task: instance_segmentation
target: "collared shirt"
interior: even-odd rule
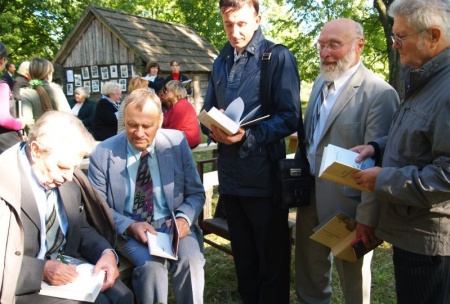
[[[106,95],[102,95],[102,99],[103,98],[109,101],[117,110],[115,113],[117,119],[118,115],[118,111],[120,106],[120,102],[118,103],[111,99],[107,96]]]
[[[47,251],[46,244],[46,235],[45,220],[47,205],[47,201],[45,193],[45,189],[38,181],[35,176],[33,172],[26,153],[26,145],[22,145],[20,152],[20,160],[23,165],[25,169],[26,174],[31,186],[32,192],[33,192],[39,213],[40,223],[40,250],[37,256],[38,259],[45,259],[45,255]],[[55,206],[56,210],[60,223],[63,234],[66,235],[68,227],[68,222],[66,214],[61,202],[58,189],[56,187],[49,198],[55,200],[56,205]]]
[[[147,148],[150,157],[148,158],[149,166],[153,184],[154,220],[170,217],[170,211],[167,205],[165,197],[163,192],[159,167],[155,151],[155,141]],[[127,141],[127,164],[126,164],[128,179],[127,177],[126,201],[123,213],[129,217],[133,214],[134,192],[136,181],[136,177],[140,158],[142,151],[138,150]]]
[[[316,170],[315,165],[315,156],[318,143],[322,135],[323,130],[327,121],[329,114],[342,92],[344,88],[350,79],[355,73],[361,64],[360,60],[356,65],[349,69],[341,76],[335,80],[334,79],[333,85],[329,90],[327,95],[321,106],[319,119],[315,128],[312,142],[308,145],[307,149],[308,161],[309,159],[311,174],[315,175]]]

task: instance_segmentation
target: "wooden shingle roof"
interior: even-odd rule
[[[77,24],[68,36],[54,59],[54,63],[62,64],[81,38],[84,32],[95,19],[99,21],[106,28],[127,48],[128,48],[145,62],[154,61],[158,62],[162,71],[170,71],[169,64],[171,60],[176,59],[182,64],[182,72],[209,72],[218,53],[217,49],[205,39],[199,35],[189,26],[156,20],[129,14],[98,6],[93,5],[89,5]],[[93,47],[101,49],[103,47],[101,41],[96,41]]]

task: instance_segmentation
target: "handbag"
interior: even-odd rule
[[[276,197],[275,201],[281,209],[287,209],[310,205],[310,199],[311,189],[313,185],[313,179],[310,173],[309,163],[306,157],[306,149],[304,141],[304,131],[302,118],[300,116],[297,127],[298,146],[295,158],[291,158],[275,159],[274,153],[269,153],[276,172]],[[264,53],[262,57],[263,62],[262,66],[260,83],[263,108],[265,108],[267,113],[269,108],[268,104],[270,80],[267,76],[272,51],[278,45],[272,43]]]

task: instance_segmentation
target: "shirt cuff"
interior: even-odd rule
[[[114,249],[105,249],[102,253],[101,257],[102,256],[103,256],[106,252],[110,250],[111,251],[114,253],[116,260],[116,265],[120,264],[119,263],[119,258],[117,254]]]
[[[189,226],[191,226],[191,222],[189,218],[182,212],[181,211],[177,211],[175,215],[175,218],[182,218],[186,219],[187,223],[188,221]]]

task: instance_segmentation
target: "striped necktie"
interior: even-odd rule
[[[47,206],[45,219],[46,235],[46,239],[47,251],[46,255],[50,255],[58,250],[63,244],[65,240],[65,237],[61,229],[60,224],[56,210],[55,206],[57,200],[54,195],[54,190],[46,190],[46,196]]]
[[[333,84],[333,82],[329,81],[328,82],[324,82],[321,92],[321,93],[316,100],[312,117],[310,127],[308,139],[308,142],[311,144],[313,140],[316,127],[320,117],[320,111],[321,107],[329,92],[330,88],[332,88]]]
[[[152,222],[153,218],[154,211],[153,200],[153,185],[149,167],[148,163],[149,153],[147,150],[144,150],[141,155],[138,169],[136,179],[135,191],[133,209],[133,213],[132,218],[137,221],[141,222],[143,221]]]

